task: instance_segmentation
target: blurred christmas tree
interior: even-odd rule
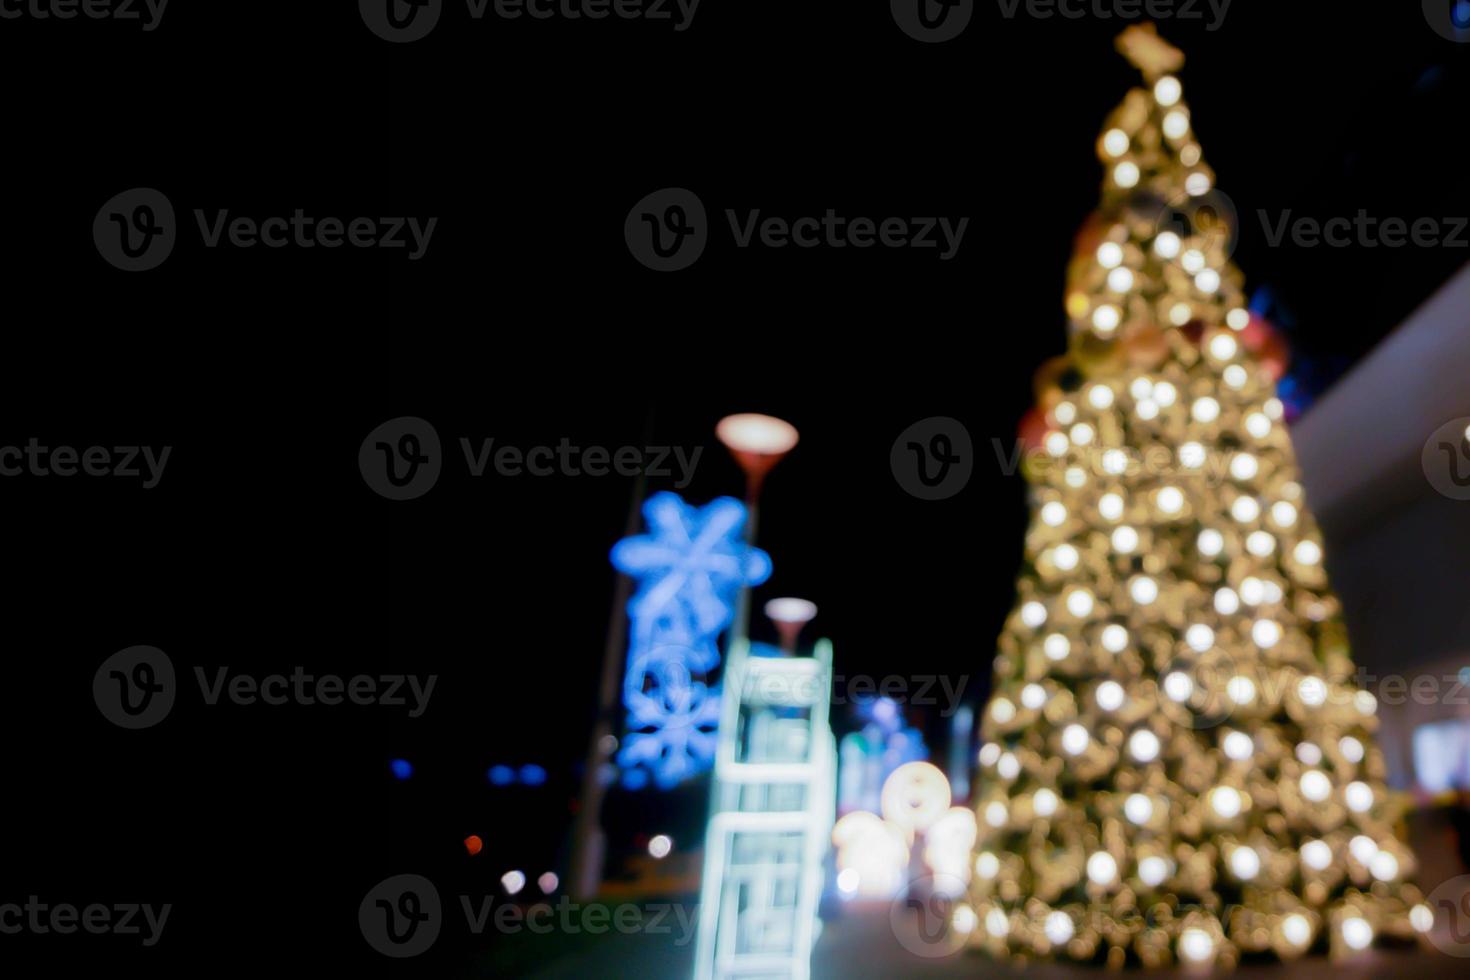
[[[1063,955],[1081,960],[1232,963],[1248,952],[1293,957],[1320,945],[1342,954],[1365,948],[1381,935],[1409,938],[1433,919],[1411,884],[1412,854],[1394,833],[1402,811],[1382,783],[1384,764],[1374,742],[1376,699],[1357,689],[1336,599],[1327,586],[1320,533],[1305,502],[1274,381],[1281,371],[1246,341],[1254,322],[1244,306],[1241,275],[1229,260],[1228,209],[1212,200],[1214,175],[1203,161],[1176,76],[1183,57],[1149,30],[1133,28],[1119,46],[1146,78],[1111,116],[1098,147],[1107,172],[1101,208],[1085,232],[1066,300],[1071,326],[1069,355],[1038,377],[1040,464],[1027,467],[1034,502],[1017,605],[1000,636],[992,698],[984,715],[977,851],[969,905],[956,914],[978,944],[998,954]]]

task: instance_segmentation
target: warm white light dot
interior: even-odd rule
[[[1104,452],[1102,461],[1103,469],[1108,475],[1117,476],[1124,474],[1127,469],[1127,455],[1120,450],[1111,449]]]
[[[1238,364],[1232,364],[1225,368],[1222,376],[1224,381],[1230,388],[1238,390],[1244,387],[1248,380],[1248,374],[1244,367]]]
[[[1106,520],[1115,521],[1121,518],[1124,512],[1125,505],[1122,497],[1115,493],[1109,493],[1102,496],[1099,500],[1098,508],[1101,516]]]
[[[1139,576],[1130,583],[1130,593],[1134,601],[1142,605],[1149,605],[1157,599],[1159,591],[1157,583],[1153,579],[1146,576]]]
[[[1153,384],[1149,378],[1141,376],[1134,379],[1130,386],[1129,391],[1132,397],[1136,400],[1150,398],[1152,394]]]
[[[658,834],[649,839],[647,847],[649,855],[657,859],[661,859],[665,857],[672,851],[673,841],[668,835]]]
[[[1000,724],[1007,724],[1015,718],[1015,708],[1011,701],[1005,698],[998,698],[992,703],[991,710],[992,717]]]
[[[1114,681],[1109,680],[1099,685],[1096,694],[1096,700],[1098,705],[1102,710],[1112,712],[1123,706],[1125,699],[1125,692],[1121,685]]]
[[[1191,927],[1182,932],[1178,941],[1178,949],[1181,959],[1192,962],[1201,963],[1210,961],[1214,955],[1215,943],[1211,936],[1202,929]]]
[[[1185,638],[1188,645],[1197,652],[1205,652],[1212,648],[1215,642],[1215,634],[1213,629],[1207,625],[1198,623],[1190,626],[1186,632]]]
[[[1238,453],[1232,458],[1230,468],[1231,474],[1234,479],[1243,481],[1252,479],[1257,475],[1259,468],[1258,462],[1254,456],[1248,453]]]
[[[1102,335],[1108,335],[1114,332],[1121,322],[1121,313],[1118,307],[1105,303],[1094,311],[1092,320],[1094,328]]]
[[[1048,817],[1055,813],[1059,801],[1055,793],[1051,789],[1042,788],[1033,795],[1033,809],[1036,814],[1043,817]]]
[[[1261,860],[1255,850],[1249,847],[1239,847],[1232,852],[1230,862],[1232,873],[1241,880],[1250,880],[1256,877],[1260,870]]]
[[[1013,779],[1020,773],[1020,762],[1013,753],[1005,753],[999,759],[996,767],[998,775],[1005,780]]]
[[[1369,870],[1373,877],[1381,881],[1388,882],[1398,877],[1399,871],[1399,862],[1393,854],[1387,851],[1379,851],[1373,858],[1369,864]]]
[[[1428,905],[1421,903],[1416,905],[1410,910],[1409,917],[1412,928],[1416,931],[1422,933],[1427,933],[1433,928],[1434,922],[1433,912]]]
[[[1178,103],[1182,95],[1182,87],[1177,78],[1173,76],[1164,76],[1157,81],[1154,87],[1154,96],[1159,105],[1167,108]]]
[[[1212,186],[1212,181],[1208,174],[1196,172],[1189,175],[1185,181],[1185,188],[1188,194],[1197,197],[1206,194]]]
[[[1276,540],[1274,536],[1263,530],[1258,530],[1253,532],[1247,537],[1246,546],[1248,552],[1257,557],[1267,557],[1274,553],[1276,545]]]
[[[1184,507],[1184,495],[1177,487],[1163,487],[1157,494],[1157,503],[1160,511],[1167,515],[1178,514]]]
[[[994,765],[998,759],[1002,751],[1000,746],[995,743],[985,743],[981,748],[978,755],[978,759],[981,766],[986,767]]]
[[[1161,258],[1172,259],[1179,255],[1181,247],[1181,240],[1178,235],[1170,231],[1164,231],[1157,236],[1154,242],[1154,250]]]
[[[1284,406],[1280,399],[1274,397],[1267,400],[1263,405],[1263,412],[1267,415],[1270,420],[1279,421],[1284,415]]]
[[[1197,546],[1201,554],[1207,557],[1214,557],[1220,554],[1224,545],[1223,535],[1219,531],[1212,529],[1205,529],[1198,535]]]
[[[977,857],[975,867],[976,874],[981,878],[987,880],[995,878],[1000,869],[999,860],[995,854],[987,851],[982,853]]]
[[[1295,525],[1299,515],[1296,507],[1291,503],[1284,501],[1279,501],[1272,505],[1270,512],[1272,521],[1278,526],[1284,528],[1289,528]]]
[[[1220,405],[1214,398],[1206,396],[1198,399],[1194,402],[1191,411],[1193,418],[1198,422],[1206,424],[1214,422],[1220,416]]]
[[[1185,270],[1191,274],[1197,274],[1205,268],[1207,260],[1203,252],[1196,249],[1190,249],[1185,252],[1181,259],[1181,264]]]
[[[1088,877],[1094,884],[1105,886],[1113,883],[1117,876],[1117,866],[1116,861],[1108,852],[1097,852],[1089,857],[1086,867]]]
[[[1040,515],[1043,522],[1049,526],[1056,527],[1062,524],[1067,519],[1067,509],[1063,504],[1057,501],[1050,501],[1041,508]]]
[[[1251,576],[1243,580],[1241,584],[1241,596],[1246,605],[1258,605],[1265,600],[1266,594],[1265,584],[1258,578]]]
[[[1256,622],[1252,628],[1252,638],[1256,645],[1263,649],[1273,648],[1280,641],[1282,634],[1281,627],[1273,621],[1263,619]]]
[[[1166,136],[1172,139],[1182,138],[1189,131],[1189,120],[1186,114],[1177,110],[1169,113],[1163,118],[1162,129]]]
[[[1309,802],[1321,802],[1326,800],[1331,793],[1331,784],[1327,776],[1319,770],[1312,769],[1306,772],[1300,777],[1299,786],[1302,794]]]
[[[1326,701],[1328,690],[1326,683],[1322,678],[1310,676],[1304,678],[1298,683],[1297,690],[1298,696],[1304,704],[1314,707],[1322,705]]]
[[[1366,752],[1361,742],[1352,736],[1346,736],[1339,740],[1339,751],[1347,761],[1356,764],[1362,761]]]
[[[1020,695],[1021,705],[1030,710],[1037,710],[1044,706],[1047,700],[1046,690],[1040,685],[1032,682],[1023,687]]]
[[[1138,873],[1140,880],[1151,887],[1157,887],[1167,878],[1169,870],[1168,863],[1165,859],[1157,856],[1150,856],[1142,859],[1138,865]]]
[[[1121,554],[1132,554],[1138,546],[1139,536],[1133,528],[1126,526],[1121,526],[1114,531],[1111,539],[1114,550]]]
[[[1129,149],[1130,139],[1126,132],[1116,127],[1107,131],[1104,136],[1103,141],[1104,150],[1109,156],[1118,157],[1126,153]]]
[[[1370,837],[1360,834],[1352,838],[1349,844],[1349,851],[1355,860],[1365,866],[1369,865],[1379,851],[1377,843]]]
[[[1358,691],[1354,696],[1354,705],[1357,711],[1365,716],[1375,714],[1377,709],[1377,699],[1371,692],[1365,691]]]
[[[1306,947],[1311,940],[1311,926],[1309,920],[1303,915],[1299,913],[1292,913],[1282,920],[1282,936],[1291,945],[1298,948]]]
[[[1108,287],[1112,292],[1122,294],[1128,292],[1134,286],[1134,275],[1129,269],[1120,267],[1111,271],[1107,279]]]
[[[1151,399],[1145,399],[1135,403],[1134,410],[1136,415],[1141,419],[1145,421],[1150,421],[1156,418],[1160,411],[1158,403]]]
[[[1069,544],[1061,544],[1051,552],[1052,562],[1059,570],[1070,571],[1078,565],[1079,555],[1075,547]]]
[[[1238,344],[1234,337],[1229,334],[1222,333],[1214,336],[1210,342],[1209,349],[1212,356],[1218,360],[1227,361],[1233,358],[1238,350]]]
[[[1315,766],[1321,763],[1323,755],[1319,746],[1312,742],[1300,742],[1295,748],[1295,757],[1306,766]]]
[[[1152,397],[1160,406],[1169,407],[1175,403],[1177,396],[1177,390],[1171,382],[1161,381],[1154,386]]]
[[[1052,412],[1056,422],[1060,425],[1069,425],[1075,420],[1076,414],[1076,406],[1066,400],[1057,404]]]
[[[1080,488],[1086,484],[1087,480],[1086,472],[1080,467],[1073,467],[1067,469],[1065,473],[1064,480],[1069,487],[1076,488]]]
[[[1158,756],[1160,749],[1160,741],[1154,733],[1146,729],[1141,729],[1134,732],[1129,741],[1129,751],[1135,760],[1146,763],[1152,761]]]
[[[1064,751],[1071,755],[1078,755],[1086,751],[1090,742],[1090,737],[1086,728],[1079,724],[1074,723],[1066,727],[1062,733],[1061,742]]]
[[[1099,410],[1107,409],[1114,403],[1114,394],[1111,388],[1102,384],[1096,384],[1089,389],[1088,396],[1089,403],[1095,408]]]
[[[1044,624],[1047,618],[1047,613],[1044,605],[1038,601],[1032,600],[1023,605],[1021,611],[1021,619],[1024,625],[1034,629]]]
[[[1114,179],[1118,186],[1126,189],[1136,186],[1140,177],[1140,171],[1136,164],[1129,161],[1123,161],[1114,168]]]
[[[1060,633],[1053,633],[1046,637],[1043,644],[1044,653],[1051,661],[1062,661],[1070,654],[1071,646],[1069,639]]]
[[[1100,245],[1096,253],[1099,264],[1106,269],[1114,269],[1122,263],[1124,256],[1124,252],[1121,246],[1117,243],[1109,241]]]
[[[987,933],[996,938],[1002,938],[1009,934],[1010,928],[1008,918],[1004,911],[998,908],[993,908],[987,913],[985,922]]]
[[[1222,746],[1225,755],[1235,761],[1246,761],[1252,757],[1254,745],[1250,736],[1242,732],[1237,731],[1227,734],[1223,741]]]
[[[1235,499],[1231,506],[1232,517],[1239,523],[1250,523],[1258,518],[1260,511],[1259,503],[1255,498],[1248,496],[1240,496]]]
[[[1241,794],[1234,788],[1224,786],[1213,789],[1209,797],[1211,807],[1216,814],[1223,819],[1229,820],[1239,815],[1243,807],[1243,800]]]
[[[517,894],[526,886],[526,875],[520,870],[511,870],[502,875],[500,881],[507,894],[513,896]]]
[[[1298,543],[1293,552],[1296,561],[1304,565],[1316,565],[1321,561],[1322,553],[1320,546],[1310,540],[1303,540]]]
[[[1232,678],[1227,684],[1227,696],[1236,704],[1245,705],[1251,703],[1256,697],[1256,686],[1250,678],[1238,675]]]
[[[1150,798],[1142,794],[1135,793],[1130,795],[1124,802],[1124,813],[1128,820],[1137,825],[1147,824],[1153,818],[1154,805]]]
[[[1250,314],[1245,308],[1233,308],[1227,315],[1226,320],[1227,324],[1231,329],[1239,331],[1244,329],[1249,325],[1250,319]]]
[[[1207,456],[1205,448],[1199,442],[1187,442],[1179,447],[1178,456],[1181,465],[1188,469],[1199,469],[1205,464]]]
[[[1193,309],[1189,304],[1180,302],[1174,305],[1170,310],[1169,317],[1172,324],[1176,326],[1184,326],[1193,318]]]
[[[1075,589],[1067,594],[1066,603],[1068,611],[1073,617],[1080,619],[1085,618],[1091,614],[1094,608],[1094,599],[1092,593],[1085,589]]]
[[[1126,628],[1117,624],[1111,624],[1104,628],[1101,634],[1101,642],[1106,651],[1112,653],[1119,653],[1125,650],[1130,639]]]
[[[1195,286],[1201,293],[1212,294],[1218,290],[1221,284],[1221,279],[1219,273],[1212,269],[1204,269],[1195,276]]]
[[[1312,870],[1324,870],[1330,865],[1332,858],[1331,848],[1322,840],[1312,840],[1303,844],[1300,849],[1302,863]]]
[[[985,822],[992,828],[1000,828],[1006,825],[1008,817],[1005,805],[999,801],[993,801],[986,806],[984,812]]]
[[[1261,412],[1249,413],[1245,420],[1245,428],[1250,435],[1257,439],[1264,439],[1270,432],[1272,428],[1272,421]]]
[[[1192,695],[1194,688],[1193,680],[1183,672],[1176,671],[1168,674],[1164,679],[1163,686],[1165,694],[1173,701],[1181,703],[1187,701]]]
[[[1070,917],[1065,912],[1055,911],[1048,915],[1044,924],[1044,932],[1048,940],[1055,945],[1062,945],[1070,940],[1074,932],[1074,925]]]
[[[1222,615],[1232,615],[1238,611],[1241,602],[1236,592],[1229,588],[1221,588],[1215,593],[1214,604],[1216,611]]]
[[[1372,789],[1365,783],[1358,781],[1354,781],[1345,788],[1344,795],[1344,801],[1349,809],[1357,813],[1364,813],[1372,808],[1374,801],[1374,795]]]
[[[1364,918],[1354,916],[1346,919],[1342,922],[1341,931],[1344,944],[1353,950],[1363,950],[1372,944],[1374,937],[1374,932],[1372,927]]]
[[[1068,450],[1070,444],[1065,434],[1054,431],[1048,434],[1044,441],[1044,447],[1047,453],[1054,457],[1064,456]]]
[[[1077,423],[1069,432],[1069,437],[1074,444],[1083,446],[1091,444],[1095,435],[1095,430],[1089,423]]]
[[[847,867],[840,871],[837,876],[836,883],[839,890],[846,895],[854,894],[860,886],[861,880],[861,873],[856,867]]]

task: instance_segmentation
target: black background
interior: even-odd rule
[[[5,368],[0,384],[0,445],[172,445],[163,482],[23,476],[0,479],[6,564],[5,779],[0,901],[174,903],[158,947],[117,936],[0,936],[0,961],[34,976],[100,963],[170,975],[258,975],[261,969],[427,976],[458,968],[471,943],[452,933],[422,960],[392,964],[367,950],[356,927],[357,900],[382,876],[412,870],[457,889],[489,894],[505,867],[566,872],[565,839],[615,580],[605,555],[622,530],[631,486],[626,478],[469,478],[457,441],[705,447],[689,499],[739,492],[741,478],[711,435],[728,411],[765,411],[794,421],[803,442],[769,480],[760,536],[777,569],[755,599],[802,594],[822,609],[811,633],[835,640],[839,674],[968,676],[967,699],[983,698],[992,640],[1009,605],[1026,513],[1021,483],[990,462],[1030,404],[1033,368],[1065,347],[1060,296],[1073,233],[1097,199],[1096,130],[1136,77],[1111,48],[1119,21],[1006,19],[985,3],[959,40],[924,46],[898,31],[885,4],[742,4],[705,0],[688,31],[646,21],[471,21],[456,3],[424,42],[392,47],[364,30],[354,3],[273,5],[175,0],[157,31],[111,22],[0,20],[0,74],[6,97]],[[1467,50],[1432,33],[1416,4],[1290,4],[1237,0],[1221,29],[1164,23],[1190,60],[1182,76],[1207,157],[1244,216],[1237,258],[1252,286],[1273,288],[1306,386],[1324,385],[1385,335],[1466,259],[1464,250],[1269,248],[1255,210],[1329,216],[1463,216],[1470,171],[1458,146],[1470,84]],[[299,663],[314,673],[438,673],[440,686],[422,720],[368,708],[202,706],[192,668],[287,671]],[[393,252],[204,249],[191,223],[194,207],[248,215],[438,216],[439,226],[424,260]],[[970,218],[957,258],[927,252],[734,248],[723,210],[819,216],[829,207],[846,216]],[[158,728],[126,733],[101,718],[88,693],[94,670],[113,651],[139,642],[161,646],[186,678],[180,705]],[[366,489],[354,461],[366,432],[399,414],[430,419],[449,451],[440,485],[419,501],[392,504]],[[661,276],[636,264],[622,240],[623,220],[635,200],[666,185],[694,189],[712,215],[711,246],[691,269]],[[977,445],[975,477],[958,498],[928,504],[904,494],[888,471],[888,446],[907,424],[935,414],[962,419]],[[176,252],[156,271],[127,275],[101,261],[89,233],[106,199],[136,185],[162,189],[185,222]],[[532,762],[549,770],[546,788],[493,790],[485,767]],[[696,831],[699,816],[623,803],[625,809]],[[398,755],[415,762],[414,779],[395,784],[386,763]],[[470,862],[459,841],[475,832],[487,851]],[[938,747],[944,725],[916,713]]]

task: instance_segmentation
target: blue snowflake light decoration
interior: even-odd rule
[[[658,492],[642,508],[648,532],[621,540],[611,551],[613,565],[640,583],[629,604],[630,636],[624,691],[628,731],[617,760],[625,770],[624,785],[641,784],[645,769],[661,787],[667,788],[710,767],[715,749],[715,731],[719,714],[719,692],[706,677],[719,663],[718,638],[733,619],[736,598],[742,588],[762,584],[772,572],[768,554],[746,544],[743,533],[748,514],[744,505],[730,497],[720,498],[701,508],[689,505],[673,492]]]

